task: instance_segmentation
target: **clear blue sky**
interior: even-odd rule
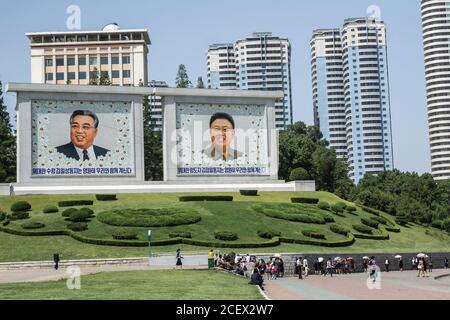
[[[403,171],[430,172],[430,166],[421,26],[420,13],[420,0],[280,0],[276,1],[270,0],[137,0],[55,1],[45,0],[35,1],[16,0],[2,2],[0,14],[0,37],[2,45],[0,52],[0,79],[5,84],[9,82],[30,82],[30,64],[28,43],[25,33],[41,31],[66,31],[66,8],[73,4],[81,6],[81,29],[86,30],[98,30],[110,22],[116,22],[123,28],[148,28],[152,42],[149,55],[149,79],[165,80],[173,86],[178,65],[184,62],[193,83],[198,76],[203,76],[206,82],[206,53],[209,43],[230,42],[256,31],[270,31],[277,35],[290,38],[292,46],[292,78],[294,119],[313,124],[310,69],[309,42],[313,29],[341,26],[345,18],[365,16],[367,7],[374,4],[380,7],[382,19],[387,23],[392,115],[394,141],[395,167]],[[14,108],[15,94],[6,94],[6,101],[11,112]]]

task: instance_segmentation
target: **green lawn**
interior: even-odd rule
[[[35,300],[39,299],[48,300],[155,300],[257,300],[263,299],[256,287],[248,284],[249,280],[220,272],[199,270],[172,270],[168,271],[140,271],[104,273],[81,276],[81,290],[67,290],[67,280],[37,283],[0,284],[0,300]]]
[[[211,202],[181,203],[177,201],[180,194],[138,194],[118,195],[119,200],[114,202],[95,202],[91,208],[97,213],[109,209],[132,208],[136,209],[170,205],[191,206],[198,210],[202,218],[200,222],[194,224],[181,226],[152,228],[154,241],[169,239],[168,233],[175,231],[191,231],[193,239],[218,242],[213,235],[215,231],[234,231],[240,236],[238,242],[261,243],[267,241],[257,236],[257,231],[263,229],[272,229],[282,232],[282,236],[297,239],[307,239],[301,231],[313,229],[324,234],[329,241],[340,241],[346,237],[330,232],[329,224],[324,225],[308,224],[271,218],[252,209],[255,203],[289,203],[291,197],[315,197],[333,204],[342,200],[332,194],[323,192],[314,193],[262,193],[257,197],[244,197],[234,193],[224,193],[235,197],[233,202]],[[147,247],[116,247],[85,244],[66,236],[53,236],[31,237],[16,236],[0,232],[0,261],[21,261],[50,260],[54,252],[60,252],[62,259],[133,257],[147,256]],[[331,248],[308,245],[282,244],[274,248],[236,249],[219,249],[223,252],[231,251],[261,253],[369,253],[387,253],[423,251],[450,252],[450,235],[435,229],[416,226],[406,228],[402,227],[400,233],[390,232],[390,240],[385,241],[357,239],[351,247]],[[43,206],[63,200],[88,199],[96,200],[93,195],[64,195],[42,196],[0,197],[0,209],[7,210],[14,201],[25,200],[32,204],[31,220],[10,222],[9,228],[22,230],[21,225],[26,221],[42,221],[46,226],[45,230],[57,230],[64,229],[67,223],[60,213],[42,214]],[[113,232],[121,227],[108,226],[94,218],[89,224],[89,230],[80,233],[85,237],[111,240]],[[353,224],[360,223],[361,218],[369,218],[371,215],[358,209],[355,216],[345,212],[345,217],[333,216],[338,224],[351,228]],[[170,252],[171,254],[180,247],[185,253],[189,251],[201,251],[206,253],[210,248],[184,245],[153,246],[152,253]],[[146,240],[147,228],[126,227],[137,232],[140,240]],[[380,233],[374,230],[375,234]]]

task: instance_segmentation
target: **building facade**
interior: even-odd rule
[[[394,169],[390,98],[386,30],[383,22],[370,18],[353,18],[345,20],[342,29],[316,30],[311,41],[312,59],[313,98],[315,122],[320,128],[324,136],[340,157],[347,159],[350,171],[350,177],[356,184],[363,178],[366,173],[375,174],[388,170]]]
[[[254,33],[249,37],[244,38],[237,41],[233,44],[211,45],[208,51],[208,87],[211,88],[270,91],[284,91],[284,99],[276,103],[275,109],[276,113],[276,128],[281,129],[285,129],[293,123],[291,80],[291,47],[288,39],[274,36],[270,33]],[[234,68],[232,64],[234,61]]]
[[[147,84],[147,64],[148,46],[151,44],[147,30],[143,29],[122,30],[115,24],[106,26],[102,31],[41,32],[26,34],[30,42],[31,54],[31,83],[56,84],[68,84],[87,85],[92,79],[108,78],[113,85],[124,86],[137,86],[141,83]]]
[[[421,0],[421,6],[423,37],[427,100],[429,131],[429,138],[431,157],[431,168],[433,177],[437,180],[444,180],[450,178],[450,30],[450,2],[441,0]]]

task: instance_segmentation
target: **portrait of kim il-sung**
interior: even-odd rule
[[[63,154],[67,157],[72,159],[86,161],[91,160],[95,160],[99,157],[107,155],[110,150],[94,145],[94,141],[98,133],[99,124],[99,120],[96,114],[87,110],[78,110],[73,112],[70,118],[70,136],[71,142],[57,147],[57,152]]]
[[[211,145],[202,152],[205,156],[214,160],[222,160],[226,161],[235,160],[244,155],[240,152],[231,148],[231,144],[234,139],[235,133],[235,124],[234,120],[230,114],[220,112],[215,114],[210,118],[209,127],[210,133]]]

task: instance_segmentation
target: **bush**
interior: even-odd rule
[[[340,225],[334,224],[332,225],[330,225],[330,230],[335,233],[347,236],[347,235],[352,231],[347,228]]]
[[[276,237],[280,237],[281,236],[281,232],[276,231],[272,230],[262,230],[257,232],[258,236],[265,239],[270,239],[270,240]]]
[[[184,207],[172,207],[143,209],[124,209],[102,212],[97,215],[98,220],[108,225],[124,227],[124,226],[133,227],[160,227],[184,225],[194,224],[200,221],[201,217],[196,208],[189,206]]]
[[[96,194],[96,199],[99,201],[114,201],[118,200],[116,195],[110,194],[106,194],[100,195],[101,194],[97,195]]]
[[[0,212],[0,221],[1,221],[5,220],[7,215],[6,214],[5,212],[1,211]]]
[[[311,215],[305,214],[297,214],[287,213],[280,211],[272,209],[266,209],[263,213],[267,216],[274,218],[291,221],[298,222],[314,224],[326,224],[326,221],[324,217],[320,216]]]
[[[29,213],[27,212],[14,212],[6,217],[11,221],[20,220],[24,220],[29,218]]]
[[[10,220],[6,220],[1,224],[4,226],[8,226],[10,224]]]
[[[346,210],[347,209],[347,205],[343,202],[339,202],[334,205],[339,206],[342,208],[342,212]]]
[[[305,231],[302,231],[302,234],[307,237],[317,239],[321,239],[325,240],[326,239],[325,235],[316,231],[307,230],[303,230]]]
[[[72,212],[68,218],[69,221],[76,222],[84,222],[93,216],[90,213],[90,212],[83,210],[77,210],[76,212]]]
[[[258,190],[240,190],[240,195],[245,196],[257,196],[258,194]]]
[[[182,196],[178,198],[180,202],[192,202],[211,201],[233,201],[233,197],[231,196]]]
[[[95,214],[93,210],[89,208],[85,207],[78,210],[79,211],[84,212],[88,214],[89,214],[89,216],[93,217]]]
[[[344,217],[346,216],[342,214],[344,210],[343,211],[343,207],[337,204],[333,204],[331,207],[331,211],[337,215],[343,217]]]
[[[364,211],[371,214],[378,216],[381,214],[376,210],[365,206],[362,207],[363,211]]]
[[[67,225],[67,228],[73,231],[78,232],[84,231],[88,229],[88,224],[85,222],[74,222],[76,223],[71,223]]]
[[[11,205],[11,211],[14,212],[26,212],[31,210],[31,206],[28,202],[24,201],[18,201],[20,202],[15,202],[15,203]]]
[[[443,221],[439,220],[436,220],[432,222],[431,226],[435,228],[440,229],[442,230],[443,228]]]
[[[44,206],[43,213],[55,213],[59,212],[59,211],[58,207],[51,205],[49,205],[45,207]]]
[[[319,209],[325,210],[329,210],[330,208],[330,206],[328,202],[320,201],[322,202],[319,202],[317,206],[318,206]]]
[[[138,238],[137,233],[132,231],[126,230],[119,230],[113,232],[112,237],[117,240],[135,240]]]
[[[291,198],[291,202],[294,203],[312,204],[317,204],[319,203],[319,199],[313,198],[304,198],[299,197],[295,198]]]
[[[371,227],[375,229],[377,229],[379,225],[379,222],[372,219],[370,219],[362,218],[361,220],[362,224],[366,225],[367,226]]]
[[[215,239],[221,240],[224,241],[234,241],[239,239],[238,235],[236,233],[224,231],[220,231],[222,232],[215,232],[214,235]]]
[[[311,180],[311,177],[307,170],[301,167],[295,169],[293,169],[290,174],[289,179],[291,181],[300,181]]]
[[[58,206],[61,207],[65,207],[82,206],[88,206],[93,205],[94,201],[90,200],[72,200],[70,201],[62,201],[58,202]]]
[[[350,206],[346,206],[346,210],[349,212],[356,212],[357,210],[357,208]]]
[[[40,229],[45,227],[45,224],[38,222],[28,222],[23,224],[20,226],[24,229]]]
[[[192,238],[192,234],[189,232],[171,232],[170,234],[169,232],[169,237],[172,238],[185,238],[190,239]]]
[[[450,233],[450,219],[446,219],[445,221],[444,219],[442,226],[443,226],[443,230],[444,230],[449,233]]]
[[[372,220],[378,222],[380,224],[387,225],[389,221],[385,218],[380,215],[381,216],[375,216],[370,218],[370,220]]]
[[[372,229],[365,225],[360,224],[356,225],[353,225],[353,227],[355,230],[364,234],[368,234],[372,235],[373,233]]]
[[[62,216],[65,217],[69,217],[72,213],[77,212],[78,212],[78,209],[72,208],[68,208],[70,209],[67,209],[62,212]]]

